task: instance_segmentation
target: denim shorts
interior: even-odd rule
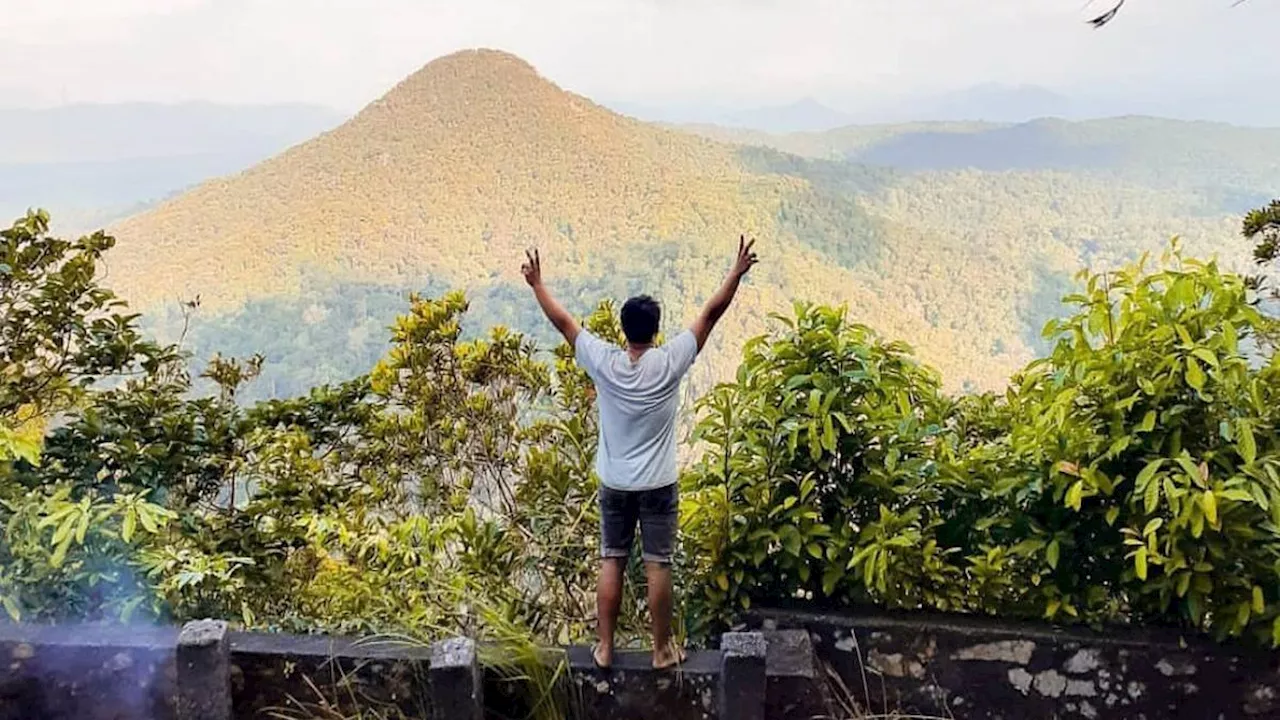
[[[639,491],[622,491],[601,486],[599,493],[601,521],[601,557],[606,558],[629,558],[638,523],[640,529],[643,561],[668,565],[673,557],[678,521],[678,485],[674,483],[665,487]]]

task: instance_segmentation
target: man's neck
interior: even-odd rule
[[[642,355],[653,347],[653,343],[645,343],[643,344],[628,342],[627,347],[628,355],[633,362],[639,359]]]

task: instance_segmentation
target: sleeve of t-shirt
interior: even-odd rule
[[[672,369],[679,375],[683,375],[693,364],[698,354],[697,339],[691,330],[685,330],[672,339],[666,346],[671,362]]]
[[[587,330],[583,329],[578,333],[575,343],[575,357],[578,365],[584,369],[590,377],[594,378],[598,377],[599,368],[604,364],[611,347]]]

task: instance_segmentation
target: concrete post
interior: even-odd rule
[[[435,720],[483,720],[484,715],[483,690],[483,679],[474,641],[466,638],[453,638],[433,644],[430,671],[430,684],[432,715]]]
[[[226,622],[217,620],[202,620],[186,623],[180,632],[176,649],[177,691],[177,716],[179,720],[232,720],[232,707],[230,673],[230,659]]]
[[[729,720],[765,720],[767,679],[766,674],[767,642],[763,634],[756,632],[735,632],[722,634],[721,645],[722,654],[719,693],[719,717]]]

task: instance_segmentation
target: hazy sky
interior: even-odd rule
[[[1106,8],[1106,0],[1087,7],[1081,0],[343,0],[0,0],[0,104],[137,101],[311,102],[354,111],[430,59],[464,47],[496,47],[520,54],[561,85],[600,100],[651,104],[701,102],[764,104],[814,96],[840,107],[863,95],[927,93],[988,83],[1037,84],[1069,92],[1090,88],[1119,93],[1197,92],[1261,81],[1280,70],[1280,45],[1259,36],[1256,29],[1280,26],[1280,1],[1252,0],[1232,9],[1232,0],[1130,0],[1115,23],[1095,32],[1083,21]]]

